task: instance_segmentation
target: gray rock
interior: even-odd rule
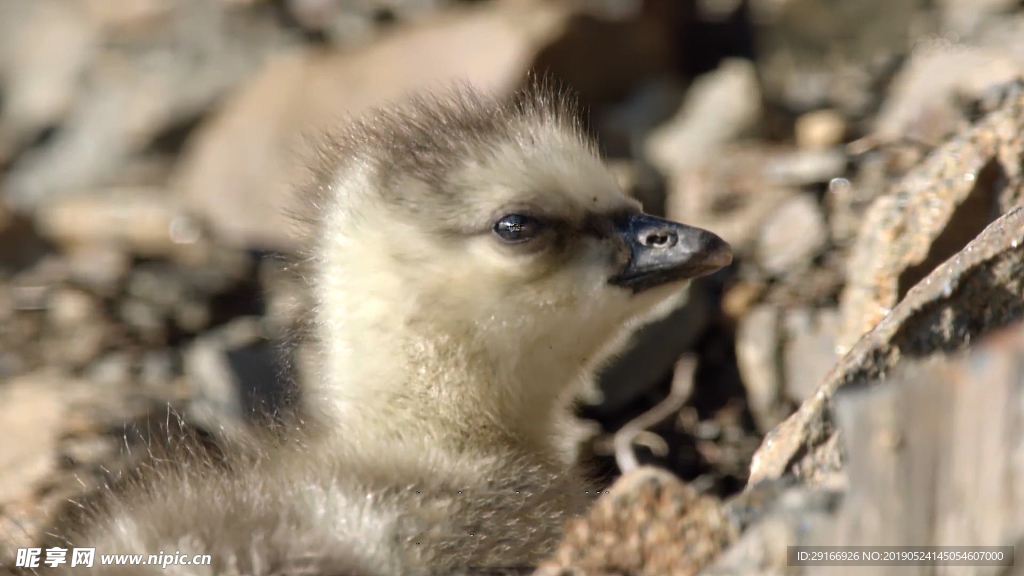
[[[83,72],[94,54],[101,36],[95,22],[89,18],[80,2],[0,0],[0,77],[3,87],[3,105],[0,109],[0,163],[4,163],[23,146],[39,135],[41,131],[60,122],[72,107]]]
[[[97,244],[85,244],[73,248],[67,251],[67,263],[71,280],[105,296],[112,296],[117,290],[128,274],[131,264],[130,255],[123,249],[107,242]]]
[[[666,213],[669,218],[713,231],[731,244],[735,252],[742,254],[752,249],[761,225],[774,210],[796,192],[790,181],[776,180],[776,176],[786,177],[785,169],[774,172],[767,169],[773,162],[776,151],[762,145],[726,145],[714,156],[706,159],[692,170],[676,173],[670,177],[666,202]]]
[[[286,37],[267,12],[251,14],[231,12],[220,0],[205,0],[194,2],[172,2],[169,17],[152,21],[150,26],[128,31],[117,41],[105,42],[82,75],[88,79],[75,94],[60,130],[45,145],[18,156],[6,179],[5,196],[20,209],[34,209],[56,195],[86,193],[104,185],[119,183],[120,171],[132,155],[139,152],[161,133],[201,114],[256,69],[268,53],[278,50]],[[77,56],[61,53],[69,61]]]
[[[968,120],[961,102],[970,102],[982,99],[991,88],[1006,84],[1018,78],[1024,70],[1024,61],[1017,62],[1006,52],[998,48],[979,48],[953,43],[944,39],[920,41],[908,62],[893,81],[890,92],[874,121],[873,137],[881,141],[896,141],[903,139],[924,143],[937,144],[951,134],[967,126]]]
[[[778,276],[809,267],[811,260],[823,250],[829,237],[824,217],[818,203],[814,197],[808,194],[799,194],[786,201],[771,214],[760,230],[756,252],[759,263],[770,275]]]
[[[1024,90],[1016,90],[1001,108],[934,151],[923,163],[906,174],[890,191],[873,202],[864,218],[847,266],[847,283],[840,300],[842,323],[838,344],[847,349],[886,315],[909,289],[943,261],[952,256],[1001,213],[1018,204],[1024,194],[1020,159],[1024,152]]]
[[[825,182],[844,173],[847,160],[847,156],[842,150],[834,148],[827,149],[815,149],[779,150],[767,156],[763,171],[766,178],[779,185],[796,186],[802,186]]]
[[[778,408],[782,397],[783,385],[781,359],[781,349],[780,310],[775,305],[758,305],[741,318],[737,327],[736,342],[736,357],[739,370],[746,392],[748,406],[761,430],[769,430],[781,420]]]
[[[920,358],[959,350],[981,335],[1024,318],[1024,208],[1017,207],[989,226],[959,253],[942,264],[909,291],[904,299],[898,304],[830,370],[813,396],[808,399],[795,414],[766,436],[751,464],[751,483],[778,477],[789,470],[809,480],[826,477],[842,464],[842,455],[830,410],[833,396],[842,387],[883,377],[904,358]]]
[[[673,118],[650,134],[646,146],[647,156],[653,165],[670,177],[692,170],[704,160],[714,155],[720,146],[751,130],[759,120],[761,113],[760,95],[754,64],[744,60],[733,59],[724,61],[718,69],[697,79],[689,89],[682,106]]]
[[[817,309],[799,308],[786,311],[783,323],[786,340],[783,353],[783,362],[786,396],[797,402],[802,402],[809,398],[818,388],[823,378],[839,359],[836,349],[836,335],[838,331],[838,312],[833,309]]]
[[[966,39],[974,37],[986,20],[1007,13],[1018,7],[1018,3],[1014,0],[942,0],[938,3],[943,30],[953,31],[961,38]]]
[[[919,0],[861,0],[845,1],[817,0],[759,0],[751,7],[755,17],[758,73],[766,102],[790,112],[804,112],[826,107],[837,109],[847,116],[859,117],[869,112],[876,99],[875,82],[886,73],[886,66],[879,64],[879,57],[904,53],[911,39],[911,23],[918,24],[915,33],[922,34],[930,31],[916,15],[924,4]]]

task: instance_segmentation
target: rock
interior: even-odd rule
[[[727,146],[690,171],[675,174],[670,180],[665,210],[669,218],[712,230],[731,244],[736,252],[742,253],[751,250],[762,225],[771,214],[797,193],[796,188],[826,181],[845,172],[846,157],[843,152],[836,150],[795,150],[791,148],[747,144]]]
[[[623,156],[636,159],[646,158],[645,147],[651,133],[657,130],[664,130],[663,124],[675,115],[686,91],[680,81],[671,75],[646,81],[634,90],[621,102],[599,109],[595,115],[594,120],[602,147],[610,157]]]
[[[881,380],[866,378],[836,394],[834,401],[837,424],[847,456],[842,475],[832,475],[824,486],[797,485],[795,477],[755,481],[741,494],[728,500],[723,508],[729,518],[743,530],[741,537],[702,572],[710,576],[793,573],[813,575],[835,574],[836,568],[796,567],[787,557],[787,546],[878,546],[914,546],[926,539],[932,546],[1013,546],[1024,534],[1021,512],[1022,491],[1021,437],[1017,432],[1024,421],[1021,356],[1024,351],[1024,325],[1018,325],[989,336],[967,353],[904,362]],[[969,573],[985,573],[988,569],[976,569]]]
[[[940,263],[958,251],[1000,213],[1020,202],[1022,195],[1021,155],[1024,151],[1024,90],[1017,90],[1002,107],[933,152],[926,161],[903,177],[890,192],[874,201],[865,216],[848,263],[847,283],[840,300],[842,324],[838,345],[846,349],[882,319],[909,289]]]
[[[239,384],[232,373],[224,355],[224,345],[215,334],[197,339],[184,355],[184,365],[185,373],[192,386],[192,399],[191,418],[205,425],[217,427],[239,422],[243,416],[242,402],[240,396]]]
[[[847,160],[846,154],[842,151],[837,149],[819,150],[783,150],[774,151],[766,156],[763,171],[766,177],[779,185],[802,186],[826,182],[844,173]]]
[[[3,106],[0,110],[0,164],[5,164],[13,154],[47,128],[58,124],[71,108],[84,70],[95,51],[100,38],[96,27],[81,9],[79,2],[2,0],[0,4],[0,77],[3,81]]]
[[[967,126],[968,120],[966,112],[957,100],[968,102],[981,99],[991,87],[1003,85],[1016,80],[1024,70],[1024,61],[1017,63],[1007,54],[996,48],[983,49],[951,44],[943,39],[919,41],[910,60],[893,81],[889,94],[876,117],[872,137],[880,141],[897,141],[903,139],[919,142],[937,144],[953,133]]]
[[[817,201],[811,194],[798,194],[789,199],[776,209],[760,229],[756,253],[759,263],[770,275],[778,276],[790,273],[796,269],[809,267],[811,260],[823,250],[828,239],[825,220]]]
[[[753,5],[758,73],[766,104],[790,113],[800,113],[827,107],[835,109],[845,116],[858,118],[867,115],[877,101],[876,82],[885,77],[892,66],[887,57],[904,53],[911,40],[911,23],[917,24],[913,33],[922,34],[930,31],[927,21],[914,17],[921,7],[921,0],[868,0],[835,2],[828,0],[789,0],[782,2],[761,1]]]
[[[186,291],[186,279],[180,274],[176,274],[177,270],[158,265],[146,267],[138,267],[133,270],[127,283],[126,294],[152,304],[165,312],[181,301]]]
[[[158,19],[165,18],[174,13],[174,0],[86,0],[80,3],[85,5],[91,18],[105,28],[128,30],[136,29],[147,24],[153,25]]]
[[[98,359],[86,370],[85,375],[91,384],[106,389],[120,389],[131,383],[133,376],[132,372],[133,364],[131,354],[122,351],[110,353]]]
[[[732,245],[734,252],[742,253],[750,250],[762,223],[773,211],[795,192],[791,186],[774,183],[765,172],[766,154],[763,148],[750,146],[744,147],[735,146],[724,149],[691,171],[677,174],[670,178],[665,212],[669,218],[713,231]]]
[[[237,246],[294,249],[296,224],[284,214],[296,208],[291,188],[306,176],[298,151],[309,131],[331,125],[380,104],[428,87],[439,88],[460,80],[494,93],[507,93],[519,84],[530,58],[557,29],[565,14],[553,5],[530,2],[516,10],[507,7],[486,5],[408,26],[356,52],[296,50],[274,57],[257,76],[245,84],[212,120],[201,127],[188,145],[174,187],[190,210],[207,218],[218,235]]]
[[[807,545],[817,532],[831,529],[836,512],[842,501],[843,490],[835,488],[810,488],[785,479],[753,485],[726,502],[724,508],[729,517],[742,527],[742,533],[735,543],[725,550],[701,574],[708,576],[799,573],[789,566],[788,546]]]
[[[760,430],[767,431],[779,423],[784,416],[779,413],[783,387],[782,368],[780,361],[781,346],[780,311],[775,305],[758,305],[739,320],[736,335],[736,361],[746,393],[748,407],[756,420]]]
[[[981,335],[1024,318],[1024,208],[1013,209],[990,225],[959,253],[942,264],[912,288],[902,300],[830,370],[815,393],[788,419],[766,436],[751,464],[751,484],[777,477],[789,471],[811,482],[829,475],[841,467],[842,455],[830,411],[834,392],[852,383],[870,381],[883,377],[904,358],[917,358],[959,350]]]
[[[376,21],[385,18],[389,20],[407,21],[424,17],[453,3],[452,0],[288,0],[285,5],[297,22],[307,30],[323,34],[335,44],[342,46],[351,46],[365,41],[371,38],[378,27]]]
[[[67,467],[99,465],[112,460],[118,448],[114,438],[107,436],[93,436],[80,438],[71,438],[61,442],[59,457]]]
[[[99,245],[114,246],[140,256],[168,256],[179,249],[181,239],[172,235],[173,228],[189,218],[178,206],[175,199],[163,190],[141,189],[117,189],[101,194],[70,196],[54,200],[41,207],[37,219],[42,235],[74,249]]]
[[[961,38],[965,39],[974,37],[985,20],[992,17],[1011,12],[1018,4],[1013,0],[941,0],[938,4],[943,29],[956,33]]]
[[[104,186],[121,184],[121,172],[131,156],[141,151],[162,134],[200,116],[244,78],[256,70],[267,54],[275,51],[284,43],[284,35],[267,11],[248,14],[230,12],[220,1],[205,0],[197,2],[172,2],[173,13],[150,28],[144,26],[102,46],[84,73],[86,80],[70,105],[65,121],[46,143],[18,156],[5,180],[5,196],[20,210],[33,210],[55,195],[86,193]],[[62,58],[71,59],[62,51]]]
[[[822,531],[820,540],[845,545],[917,545],[926,533],[932,546],[987,546],[1016,544],[1024,534],[1024,463],[1017,457],[1024,449],[1024,440],[1018,432],[1024,421],[1024,381],[1020,359],[1024,350],[1024,332],[1019,325],[981,340],[970,353],[906,363],[880,383],[849,388],[835,399],[837,423],[848,459],[845,469],[850,484],[833,531]]]
[[[67,262],[70,279],[102,295],[112,296],[126,277],[131,266],[131,259],[129,253],[113,244],[102,242],[92,244],[84,244],[71,246],[67,251]]]
[[[786,311],[782,324],[786,342],[783,350],[782,359],[786,396],[799,403],[811,397],[817,389],[824,377],[840,358],[836,353],[836,335],[838,331],[838,312],[833,309],[820,309],[799,308]]]
[[[40,482],[52,473],[57,463],[53,457],[59,437],[65,410],[65,397],[56,374],[39,372],[13,379],[0,384],[0,435],[4,440],[0,446],[0,505],[30,498]]]
[[[841,143],[847,130],[845,118],[837,111],[830,109],[825,109],[804,113],[797,118],[794,127],[796,144],[799,148],[815,150],[828,149]]]
[[[99,312],[99,304],[92,296],[80,290],[64,287],[50,293],[47,313],[50,323],[59,330],[73,329],[82,324],[95,319]]]
[[[175,367],[181,359],[175,348],[159,348],[145,352],[140,362],[139,383],[144,388],[159,393],[165,393],[171,380],[178,375],[179,370]]]
[[[69,276],[66,261],[58,256],[50,253],[33,266],[14,277],[11,283],[10,297],[15,310],[41,310],[46,308],[48,295],[56,285],[66,282]]]
[[[542,563],[534,576],[572,575],[655,574],[678,576],[695,574],[735,539],[737,530],[724,513],[720,502],[711,497],[700,495],[669,472],[649,467],[641,467],[619,479],[608,493],[601,495],[586,518],[568,521],[562,542],[552,558]]]
[[[749,61],[734,59],[723,62],[718,69],[696,79],[689,89],[682,106],[673,118],[650,134],[646,146],[647,156],[653,165],[667,175],[676,176],[693,170],[704,160],[713,156],[721,145],[731,141],[751,130],[761,117],[760,96],[755,69]]]
[[[100,303],[91,295],[83,291],[67,287],[60,287],[48,293],[47,300],[47,319],[51,329],[49,336],[53,339],[42,349],[42,356],[50,365],[74,368],[82,367],[98,355],[107,343],[109,328],[102,314]]]
[[[193,334],[198,333],[205,329],[210,324],[211,318],[211,312],[207,303],[192,299],[176,302],[173,312],[173,318],[177,327],[187,333]]]
[[[738,324],[745,315],[752,310],[765,291],[765,285],[761,282],[745,278],[741,278],[730,286],[722,296],[721,304],[722,312],[730,322]]]
[[[167,336],[164,316],[158,307],[140,298],[125,298],[119,303],[118,312],[119,319],[142,340],[149,344],[164,344]]]

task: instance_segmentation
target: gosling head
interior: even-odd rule
[[[529,404],[561,395],[635,319],[643,319],[692,280],[731,263],[730,246],[711,232],[643,214],[639,203],[625,194],[579,127],[562,99],[541,91],[502,104],[467,92],[416,101],[360,121],[327,147],[320,183],[320,233],[315,256],[322,336],[328,356],[328,387],[352,389],[368,387],[362,367],[383,348],[398,380],[410,378],[408,362],[439,387],[452,377],[453,366],[425,370],[422,364],[454,362],[459,372],[483,380],[506,405]],[[394,380],[374,369],[378,382]]]

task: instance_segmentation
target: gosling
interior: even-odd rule
[[[305,188],[316,229],[308,258],[320,371],[303,396],[314,426],[219,465],[187,459],[158,467],[128,490],[116,494],[68,541],[97,549],[96,574],[125,574],[386,576],[521,573],[553,551],[565,520],[585,510],[587,483],[577,467],[571,409],[574,395],[639,324],[669,310],[686,282],[731,263],[731,248],[713,233],[647,215],[623,192],[582,131],[564,98],[536,89],[503,101],[460,89],[440,96],[422,96],[372,113],[324,141],[316,156],[313,183]],[[99,566],[100,554],[157,554],[210,555],[211,565]],[[66,567],[74,575],[90,570]]]

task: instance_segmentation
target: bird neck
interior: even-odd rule
[[[401,318],[374,318],[354,313],[343,326],[325,326],[321,335],[324,347],[323,368],[313,399],[319,410],[327,412],[329,418],[357,427],[360,435],[375,434],[394,440],[428,438],[457,447],[469,442],[479,446],[506,444],[559,459],[566,457],[564,431],[569,424],[572,395],[576,382],[582,382],[583,368],[558,358],[549,358],[549,348],[540,344],[502,349],[499,343],[488,342],[485,336],[472,337],[471,327],[439,327],[435,325],[418,325]]]

